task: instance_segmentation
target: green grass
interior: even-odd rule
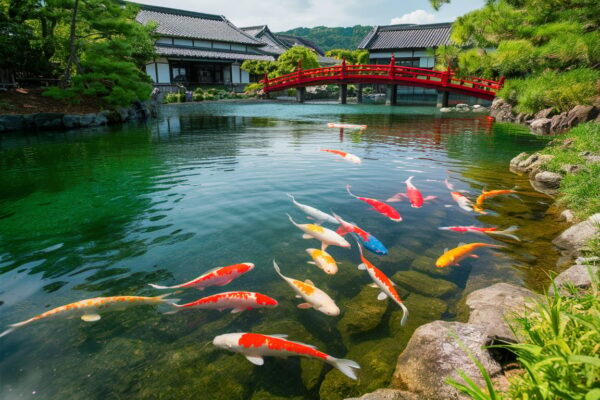
[[[480,389],[467,377],[461,375],[465,384],[451,379],[447,382],[471,398],[481,400],[487,399],[556,400],[562,399],[583,400],[596,400],[600,398],[600,293],[598,289],[599,277],[593,275],[591,289],[582,292],[573,287],[566,287],[566,293],[561,293],[555,288],[553,296],[547,294],[535,306],[523,313],[513,321],[513,330],[521,343],[495,346],[506,349],[514,353],[524,372],[509,379],[510,385],[506,393],[500,392],[490,387],[490,376],[480,364],[476,362],[486,381],[487,391]]]
[[[600,123],[590,122],[578,126],[560,136],[561,143],[549,146],[541,153],[553,155],[554,159],[549,162],[545,168],[554,172],[561,172],[561,167],[566,164],[577,165],[584,167],[579,172],[565,175],[560,188],[558,202],[571,210],[580,218],[585,218],[600,211],[600,163],[591,163],[579,154],[587,150],[596,155],[600,155]],[[566,140],[573,140],[572,145],[564,149],[560,145]]]
[[[597,83],[600,78],[600,70],[587,68],[579,68],[564,72],[546,71],[539,74],[534,74],[524,79],[508,79],[502,89],[498,92],[498,96],[515,105],[516,111],[528,114],[534,114],[540,110],[552,107],[557,112],[567,111],[576,105],[584,104],[591,104],[598,95]]]

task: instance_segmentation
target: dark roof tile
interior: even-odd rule
[[[272,56],[263,54],[254,54],[207,50],[169,46],[162,46],[159,45],[155,46],[156,52],[159,55],[171,57],[196,58],[222,59],[237,60],[256,60],[273,61],[274,59]]]
[[[416,25],[394,25],[374,27],[372,31],[368,33],[358,46],[359,49],[378,50],[387,50],[413,48],[427,48],[450,44],[451,23],[437,23],[439,24]]]

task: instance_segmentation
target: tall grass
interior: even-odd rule
[[[596,400],[600,398],[600,293],[598,289],[599,276],[592,276],[592,287],[583,294],[573,287],[566,287],[566,293],[561,293],[555,286],[553,295],[548,294],[526,313],[514,321],[513,330],[521,343],[495,346],[506,349],[514,353],[525,373],[511,378],[508,392],[504,393],[488,388],[487,393],[480,389],[476,391],[472,386],[472,381],[465,379],[466,384],[452,380],[447,382],[471,398],[480,400],[507,399],[534,400]],[[481,372],[489,383],[489,374],[480,366]]]
[[[547,71],[540,74],[521,79],[509,79],[498,93],[498,96],[514,104],[517,111],[529,114],[533,114],[540,110],[551,107],[558,112],[567,111],[576,105],[583,104],[591,104],[598,95],[598,82],[600,78],[600,70],[587,68],[580,68],[564,72]]]

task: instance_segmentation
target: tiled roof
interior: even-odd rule
[[[439,24],[416,25],[394,25],[374,27],[372,31],[368,33],[358,46],[359,49],[378,50],[390,49],[423,48],[435,47],[450,44],[451,23],[437,23]]]
[[[216,51],[170,46],[165,46],[155,45],[156,54],[171,57],[194,58],[224,59],[233,60],[255,60],[274,61],[273,56],[262,54],[254,54],[220,51]]]
[[[161,35],[184,38],[212,40],[244,44],[254,46],[258,46],[263,45],[258,40],[236,27],[224,17],[210,14],[206,14],[153,6],[140,5],[141,9],[136,18],[136,20],[144,25],[152,21],[158,22],[158,26],[155,32]]]
[[[241,28],[244,32],[254,37],[258,40],[265,44],[265,46],[260,48],[261,51],[278,56],[286,51],[289,47],[283,42],[274,35],[269,29],[267,25],[260,25],[262,26],[245,27]]]
[[[305,47],[311,48],[316,51],[318,55],[324,56],[324,52],[313,42],[307,39],[300,37],[291,35],[283,34],[275,34],[276,37],[290,47],[297,45]]]

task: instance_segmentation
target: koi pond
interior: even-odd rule
[[[466,320],[463,298],[472,291],[500,281],[518,283],[540,291],[548,281],[547,272],[555,269],[558,253],[549,242],[564,226],[556,222],[549,198],[532,191],[526,178],[508,172],[508,161],[520,152],[539,149],[546,142],[512,125],[494,124],[484,115],[469,112],[443,115],[433,108],[356,105],[223,102],[162,107],[160,118],[142,123],[69,132],[7,135],[0,137],[0,330],[60,306],[90,298],[112,296],[156,296],[168,293],[181,304],[224,291],[255,291],[276,299],[279,306],[236,312],[185,308],[173,315],[171,305],[123,305],[124,310],[98,310],[98,318],[44,318],[27,324],[0,338],[0,399],[26,399],[344,399],[389,385],[399,355],[416,327],[436,319]],[[299,224],[313,223],[285,194],[292,194],[296,201],[339,216],[375,236],[388,250],[387,256],[365,251],[365,257],[397,285],[397,291],[410,313],[406,325],[401,327],[402,308],[389,299],[380,300],[368,272],[357,268],[362,261],[351,233],[345,236],[352,248],[329,246],[326,251],[340,264],[333,275],[311,264],[307,248],[321,249],[320,241],[302,238],[303,232],[290,222],[287,213]],[[331,356],[354,360],[361,366],[355,382],[319,359],[266,357],[263,366],[253,365],[241,355],[213,345],[214,336],[237,332],[288,335],[288,340],[312,344]],[[272,268],[275,259],[284,275],[301,281],[310,280],[333,299],[341,312],[335,316],[297,305],[304,302]],[[148,284],[170,286],[189,281],[212,269],[247,262],[256,267],[225,286],[164,291]],[[394,222],[347,192],[346,184],[356,196],[385,200],[405,190],[408,177],[423,197],[437,196],[415,209],[407,199],[389,204],[401,214],[402,222]],[[477,249],[478,258],[465,258],[459,266],[435,267],[437,258],[460,243],[484,242],[505,247]],[[513,189],[518,193],[487,198],[484,203],[486,215],[462,209],[450,194],[450,187],[475,202],[482,190]],[[442,226],[471,226],[504,228],[518,226],[512,237],[438,230]],[[327,127],[328,122],[369,125],[363,132]],[[323,149],[340,150],[361,158],[359,165]],[[322,226],[336,231],[337,226],[326,221]]]

